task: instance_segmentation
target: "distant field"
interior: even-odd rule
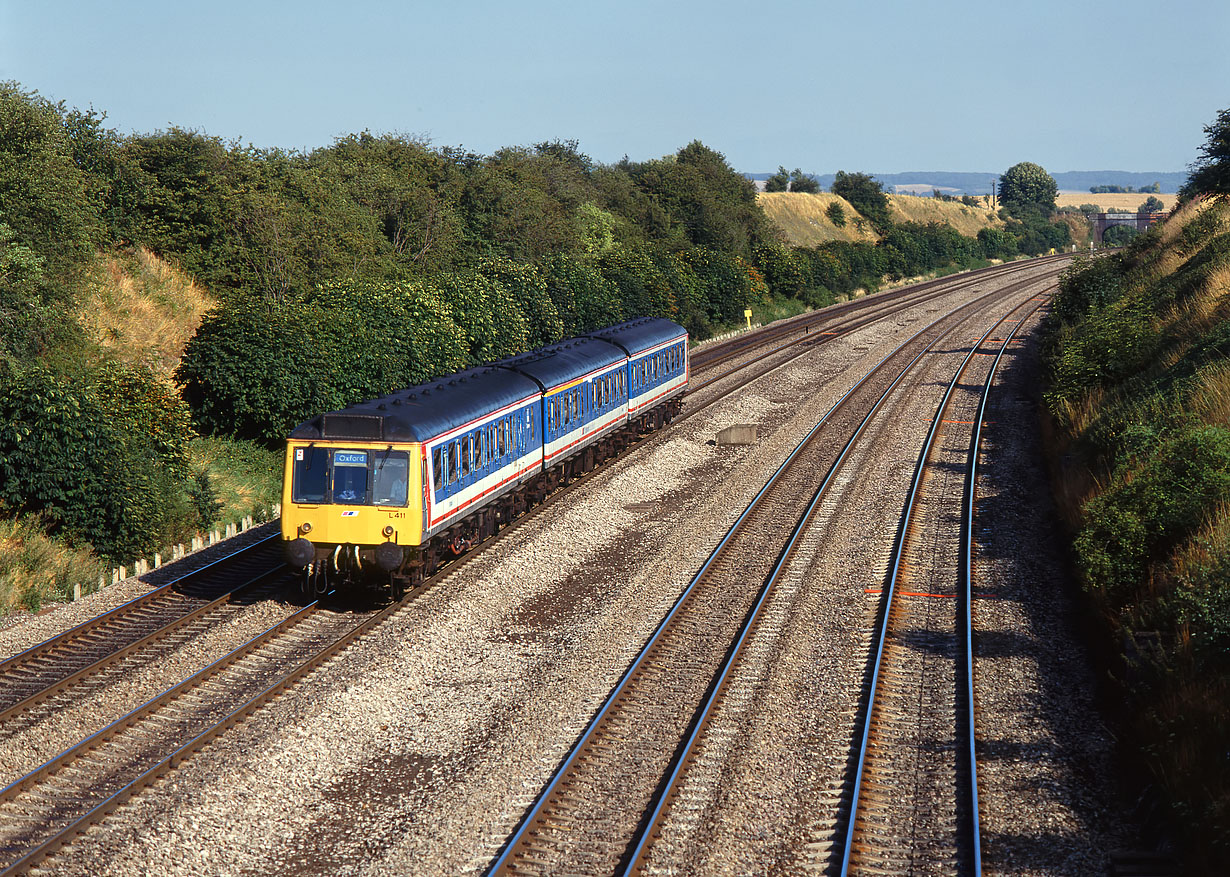
[[[1055,202],[1060,207],[1069,206],[1078,207],[1084,204],[1094,204],[1101,208],[1101,212],[1134,212],[1150,197],[1150,193],[1110,193],[1096,194],[1088,192],[1068,192],[1060,191]],[[1172,209],[1177,201],[1178,195],[1170,192],[1152,195],[1163,202],[1168,211]]]

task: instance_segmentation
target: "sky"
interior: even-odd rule
[[[554,140],[577,140],[581,151],[602,163],[660,158],[699,138],[745,174],[799,167],[808,172],[945,170],[998,173],[1023,160],[1052,170],[1183,171],[1198,155],[1206,127],[1230,102],[1230,4],[1219,0],[930,0],[760,0],[756,3],[626,0],[416,2],[231,2],[0,0],[0,77],[76,108],[106,112],[106,125],[128,135],[184,127],[246,145],[309,151],[353,132],[402,133],[478,153]]]

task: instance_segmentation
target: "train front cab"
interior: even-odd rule
[[[311,590],[322,592],[332,579],[385,581],[395,593],[433,570],[446,543],[467,547],[474,527],[490,527],[490,515],[480,511],[541,469],[541,441],[534,447],[541,406],[537,386],[525,377],[486,366],[326,414],[297,426],[288,442],[283,493],[282,533],[289,563],[305,569]],[[401,473],[392,489],[386,489],[389,468]]]
[[[422,453],[420,444],[365,441],[292,440],[287,443],[282,503],[281,531],[290,564],[308,569],[308,578],[315,578],[311,590],[324,592],[331,573],[356,575],[378,567],[386,573],[400,566],[405,548],[419,545],[423,518],[422,486]]]

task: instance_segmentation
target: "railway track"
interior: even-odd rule
[[[278,589],[270,584],[281,568],[280,541],[276,534],[239,550],[0,662],[0,738],[14,735],[45,715],[48,710],[63,708],[65,701],[125,672],[219,623],[237,606],[274,595]]]
[[[1022,262],[1004,264],[948,276],[905,287],[851,300],[789,319],[775,322],[709,347],[702,347],[693,353],[691,360],[695,368],[709,370],[751,352],[756,360],[783,348],[779,342],[796,343],[800,340],[808,340],[813,330],[821,329],[839,335],[868,324],[860,319],[864,316],[879,317],[934,298],[937,293],[945,294],[980,283],[1001,275],[1021,271]],[[1069,257],[1064,254],[1031,260],[1029,267],[1065,263]]]
[[[630,667],[491,866],[488,873],[605,873],[637,866],[662,814],[670,805],[672,789],[716,697],[720,696],[729,667],[756,623],[758,612],[806,523],[848,451],[889,393],[922,357],[965,322],[970,313],[1037,281],[1030,279],[962,305],[926,327],[865,375],[816,425],[731,528]],[[815,489],[813,473],[826,471],[830,474]]]
[[[399,608],[395,606],[333,623],[329,619],[338,615],[313,604],[268,631],[242,655],[237,651],[66,751],[0,792],[15,833],[0,835],[0,866],[5,874],[25,870],[52,853],[86,825],[97,820],[212,738],[256,709]],[[0,664],[0,672],[19,685],[2,708],[15,723],[5,728],[34,724],[41,709],[51,709],[65,692],[85,689],[82,682],[124,672],[125,663],[192,636],[193,625],[255,589],[267,588],[279,578],[276,536],[143,598]],[[459,570],[461,563],[454,563],[407,596],[407,601]],[[263,663],[295,665],[284,673],[258,672],[252,668]],[[561,491],[521,519],[528,520],[560,500],[568,491]],[[257,692],[243,704],[225,693],[233,689]],[[32,802],[54,802],[42,812]],[[73,784],[66,777],[95,777]],[[285,656],[302,652],[303,658],[286,661]],[[178,734],[163,733],[170,725],[179,727]],[[578,486],[599,470],[572,483]],[[106,747],[107,758],[94,757]]]
[[[978,392],[958,385],[992,333],[1009,321],[1005,316],[974,345],[955,373],[934,416],[915,471],[888,580],[883,591],[883,607],[870,668],[870,680],[850,794],[841,864],[841,874],[894,873],[981,874],[971,616],[974,488],[981,427],[995,371],[1020,322],[1041,304],[1022,303]]]

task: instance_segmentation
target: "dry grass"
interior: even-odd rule
[[[809,194],[803,193],[761,193],[757,198],[768,216],[784,233],[789,243],[798,246],[812,246],[832,240],[877,242],[878,238],[868,222],[844,199],[830,193]],[[982,208],[972,208],[957,202],[945,202],[933,198],[902,195],[888,195],[890,215],[894,222],[943,223],[950,225],[964,236],[974,237],[982,228],[1003,226],[1003,222],[990,211]],[[847,221],[844,227],[835,226],[825,212],[832,203],[839,203],[846,213]],[[858,227],[861,218],[864,228]]]
[[[19,610],[37,611],[45,601],[71,598],[78,584],[85,593],[96,587],[103,564],[87,550],[70,548],[47,536],[38,520],[0,520],[0,615]]]
[[[1056,199],[1056,207],[1078,207],[1084,204],[1094,204],[1101,208],[1101,212],[1133,212],[1150,197],[1151,193],[1100,193],[1060,191]],[[1171,193],[1152,194],[1152,196],[1162,201],[1167,211],[1172,210],[1177,202],[1178,195]]]
[[[1220,208],[1224,214],[1224,206],[1213,200],[1201,198],[1190,202],[1171,216],[1162,227],[1160,243],[1163,247],[1170,245],[1178,238],[1183,228],[1188,224],[1211,209]]]
[[[767,215],[784,233],[787,241],[792,245],[809,247],[835,240],[876,242],[878,238],[867,221],[844,199],[830,193],[760,193],[757,200]],[[835,226],[825,212],[833,202],[840,204],[846,215],[846,223],[844,227]],[[862,220],[863,227],[860,231],[858,220]]]
[[[102,257],[87,283],[87,292],[76,318],[96,340],[120,360],[147,364],[169,380],[181,357],[185,345],[195,332],[203,316],[215,303],[207,292],[187,276],[145,249],[138,249],[131,258]]]
[[[910,222],[923,224],[940,223],[949,225],[965,236],[974,238],[981,229],[991,227],[1001,227],[1005,224],[993,212],[984,207],[970,207],[958,202],[948,202],[933,198],[903,195],[889,195],[890,214],[895,222]]]
[[[1192,394],[1192,405],[1193,413],[1206,423],[1213,425],[1223,425],[1230,424],[1230,363],[1219,363],[1201,370],[1198,378],[1198,382]]]

